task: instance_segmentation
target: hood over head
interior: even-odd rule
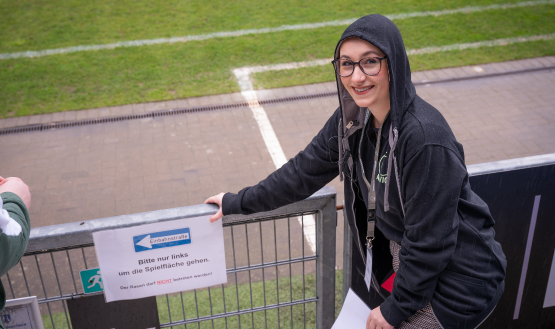
[[[408,59],[400,31],[392,21],[382,15],[376,14],[371,14],[363,17],[357,20],[346,29],[342,35],[336,47],[334,58],[339,58],[339,51],[342,43],[346,38],[356,37],[366,41],[378,47],[387,57],[387,65],[390,79],[389,83],[390,103],[391,108],[389,114],[393,128],[398,128],[405,112],[412,102],[416,94],[415,88],[411,80],[411,73]],[[336,77],[343,118],[343,134],[350,135],[353,133],[347,133],[345,127],[348,122],[357,120],[362,117],[362,113],[365,109],[359,108],[349,94],[343,85],[340,78],[336,73]]]
[[[389,129],[389,143],[391,156],[388,156],[387,177],[391,177],[390,172],[393,164],[399,192],[400,188],[396,158],[394,154],[399,134],[399,129],[403,117],[408,108],[412,103],[416,95],[415,88],[411,80],[411,73],[408,58],[400,32],[394,23],[384,16],[377,14],[371,14],[358,19],[345,30],[335,49],[334,58],[338,60],[341,45],[344,40],[354,37],[364,40],[379,48],[386,56],[387,67],[389,75],[389,86],[390,108],[388,115],[391,121]],[[350,95],[341,81],[340,76],[336,74],[336,78],[342,116],[338,127],[339,145],[339,177],[342,182],[345,165],[349,168],[349,172],[352,173],[353,161],[348,139],[354,132],[361,128],[368,118],[366,109],[358,106]],[[390,179],[387,178],[384,198],[384,211],[388,211],[390,207],[388,198],[389,192]]]

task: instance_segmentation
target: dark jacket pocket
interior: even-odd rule
[[[439,277],[434,297],[444,308],[451,309],[452,313],[468,316],[476,315],[486,308],[491,298],[488,288],[483,280],[448,270],[444,270]]]

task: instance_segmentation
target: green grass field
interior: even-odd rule
[[[176,43],[71,53],[34,58],[0,59],[0,117],[6,117],[91,108],[240,91],[231,70],[237,67],[294,62],[331,57],[335,45],[345,26],[329,27]],[[377,2],[357,1],[240,1],[170,1],[164,2],[95,0],[90,2],[7,0],[0,3],[0,30],[0,53],[7,53],[85,45],[103,44],[121,41],[192,35],[252,28],[276,27],[287,24],[313,23],[357,17],[370,13],[394,14],[508,3],[517,1],[474,1],[402,0]],[[438,16],[419,17],[395,21],[401,31],[408,49],[472,42],[512,37],[555,33],[555,3],[520,8]],[[555,55],[555,39],[495,47],[414,56],[410,58],[413,70],[419,70],[551,55]],[[331,65],[321,67],[260,73],[254,76],[256,88],[271,88],[334,80]]]
[[[196,301],[194,292],[183,293],[183,305],[181,301],[181,294],[173,295],[168,298],[164,296],[157,297],[158,310],[161,324],[170,322],[170,315],[173,322],[183,320],[183,311],[187,319],[197,318],[197,310],[196,306],[198,301],[198,313],[200,317],[207,316],[224,312],[224,304],[223,293],[225,296],[225,311],[230,312],[237,311],[237,305],[239,301],[239,309],[247,309],[251,306],[251,289],[253,298],[252,303],[254,307],[264,306],[264,296],[266,300],[266,305],[277,304],[276,280],[266,280],[265,285],[261,282],[253,282],[252,285],[247,284],[231,285],[225,288],[222,294],[222,288],[210,289],[210,295],[213,304],[210,305],[209,293],[207,289],[197,291]],[[296,305],[292,307],[285,307],[276,309],[241,315],[239,320],[238,316],[218,319],[213,322],[214,328],[300,328],[315,328],[315,320],[316,312],[315,303],[308,303],[304,305]],[[316,284],[314,274],[309,274],[304,277],[304,292],[303,290],[303,276],[292,276],[290,285],[289,277],[279,278],[279,297],[281,303],[289,301],[292,294],[294,300],[303,299],[303,292],[306,298],[314,297]],[[335,296],[336,312],[336,318],[342,308],[342,270],[336,270],[336,292]],[[58,329],[68,328],[64,313],[53,313],[54,326]],[[204,321],[199,324],[195,323],[173,327],[182,329],[193,328],[207,329],[212,328],[212,321]],[[49,315],[44,315],[43,319],[44,329],[53,329],[52,322]]]

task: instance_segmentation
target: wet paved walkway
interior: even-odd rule
[[[254,184],[263,179],[275,169],[250,108],[195,113],[84,126],[48,131],[0,135],[0,168],[2,176],[19,176],[29,185],[33,194],[33,204],[31,210],[32,226],[36,227],[202,203],[208,196],[223,191],[236,192],[245,186]],[[417,86],[417,93],[440,110],[451,126],[457,138],[464,146],[467,164],[472,164],[555,152],[555,69],[536,72],[437,84]],[[306,145],[319,130],[338,105],[336,96],[264,106],[286,156],[291,158]],[[50,119],[74,119],[85,116],[119,115],[144,109],[217,104],[243,101],[238,93],[178,101],[155,103],[50,115]],[[414,73],[413,80],[435,79],[555,64],[555,56],[536,59],[431,71]],[[259,100],[335,90],[335,82],[262,91]],[[47,115],[22,118],[0,120],[0,128],[48,121]],[[331,183],[338,192],[338,205],[343,201],[342,188],[337,179]]]

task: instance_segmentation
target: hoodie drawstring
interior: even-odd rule
[[[388,159],[387,176],[385,189],[384,196],[384,211],[387,212],[390,208],[388,199],[390,179],[391,177],[391,171],[392,163],[394,166],[397,188],[398,189],[400,202],[403,214],[405,216],[404,204],[401,195],[401,188],[399,180],[399,176],[397,166],[397,162],[394,153],[398,139],[398,133],[397,128],[393,128],[393,125],[390,125],[389,135],[390,155]]]
[[[339,155],[338,160],[339,172],[339,176],[340,182],[342,182],[344,178],[343,173],[343,147],[342,142],[343,138],[342,129],[342,118],[340,118],[338,128],[338,142],[339,146],[338,147]]]

